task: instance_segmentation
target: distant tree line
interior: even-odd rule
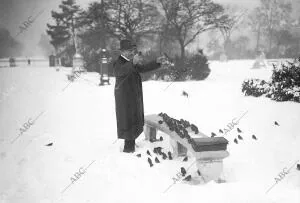
[[[268,58],[295,58],[300,56],[300,19],[292,18],[293,8],[291,1],[283,0],[260,0],[260,5],[252,11],[243,10],[232,7],[225,9],[225,13],[229,13],[230,22],[228,26],[224,28],[221,26],[219,30],[223,37],[223,40],[213,35],[207,46],[208,50],[214,54],[214,58],[218,58],[221,53],[225,53],[228,57],[233,59],[254,58],[258,52],[263,51]],[[242,31],[244,30],[249,31],[247,35],[244,34],[232,39],[232,33],[236,31]],[[255,38],[255,44],[254,48],[250,47],[251,38]]]
[[[52,11],[52,16],[55,21],[53,25],[47,23],[47,32],[51,39],[51,43],[54,47],[57,53],[64,53],[70,57],[73,56],[76,50],[83,54],[85,58],[96,59],[100,48],[112,50],[117,50],[119,40],[125,38],[135,41],[145,52],[151,50],[158,53],[165,52],[173,56],[176,54],[184,61],[186,53],[186,47],[195,41],[195,40],[201,33],[215,29],[219,26],[225,26],[229,18],[227,14],[225,14],[223,6],[210,0],[125,0],[104,0],[90,3],[87,9],[83,9],[73,0],[63,0],[59,6],[60,11]]]
[[[74,55],[76,50],[82,54],[87,61],[97,60],[99,56],[99,49],[104,48],[110,50],[112,55],[116,55],[119,40],[125,38],[133,40],[141,47],[141,51],[147,52],[151,51],[159,54],[164,52],[173,57],[177,56],[182,63],[191,55],[187,47],[193,44],[203,32],[220,33],[220,38],[215,34],[211,34],[204,51],[214,58],[218,58],[221,54],[225,54],[230,59],[254,58],[258,51],[264,51],[268,57],[294,57],[299,54],[300,30],[300,20],[292,19],[291,14],[293,9],[290,1],[280,0],[261,0],[259,6],[252,11],[244,10],[230,6],[223,6],[210,0],[104,0],[91,2],[85,10],[78,5],[75,0],[62,0],[58,11],[51,11],[55,24],[47,24],[47,33],[51,39],[51,43],[58,55],[64,55],[70,58]],[[243,35],[233,38],[234,33],[241,30],[249,30],[250,35]],[[254,37],[256,42],[254,48],[250,46],[250,40]]]

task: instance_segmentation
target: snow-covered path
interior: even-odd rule
[[[206,81],[176,82],[165,90],[169,83],[165,82],[151,81],[143,83],[145,114],[164,112],[175,118],[183,118],[196,124],[203,133],[209,135],[222,129],[234,118],[240,117],[243,113],[248,112],[240,121],[239,128],[243,131],[242,136],[244,140],[236,144],[232,141],[239,135],[235,128],[225,136],[229,141],[228,149],[230,156],[224,160],[224,177],[226,183],[211,182],[205,185],[193,185],[179,182],[172,186],[167,192],[163,193],[173,182],[173,178],[183,165],[186,169],[194,161],[191,156],[188,162],[182,162],[181,158],[170,161],[159,158],[161,162],[150,169],[145,151],[156,146],[163,146],[165,151],[169,150],[168,136],[158,132],[158,137],[163,135],[164,141],[153,144],[145,142],[143,134],[139,137],[137,153],[142,153],[142,158],[121,153],[122,140],[116,141],[116,126],[114,104],[113,85],[101,87],[97,86],[99,77],[96,73],[88,73],[69,85],[66,75],[70,70],[62,69],[59,73],[52,68],[0,68],[0,202],[25,203],[39,203],[62,202],[66,203],[103,202],[235,202],[300,202],[300,171],[296,171],[295,162],[300,160],[300,105],[292,102],[278,103],[265,98],[244,97],[241,92],[242,81],[246,78],[257,77],[267,79],[270,75],[270,69],[256,70],[250,69],[254,61],[231,61],[227,63],[211,62],[212,73]],[[267,190],[275,183],[274,179],[283,169],[293,166],[288,175],[266,194]],[[37,119],[31,127],[12,143],[19,133],[19,128],[29,120]],[[82,168],[88,167],[83,175],[73,184],[70,179]],[[196,177],[196,165],[187,172]],[[189,94],[188,98],[181,95],[183,90]],[[254,133],[259,140],[255,141],[251,137]],[[278,122],[281,126],[275,126],[274,121]],[[61,193],[70,183],[71,186]],[[53,146],[44,146],[52,142]]]

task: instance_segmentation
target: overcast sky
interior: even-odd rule
[[[38,51],[37,46],[36,46],[40,38],[41,33],[45,33],[46,27],[46,23],[52,23],[51,14],[51,10],[58,10],[58,6],[61,2],[61,0],[0,0],[0,27],[4,27],[8,29],[13,37],[19,33],[19,26],[32,15],[32,18],[40,12],[44,11],[34,22],[27,31],[18,36],[17,40],[24,44],[26,48],[26,55],[33,55],[29,52],[33,52],[36,54]],[[222,3],[231,3],[245,7],[250,8],[254,8],[259,2],[259,0],[215,0],[215,2]],[[89,2],[94,0],[77,0],[76,2],[83,7],[87,6]]]

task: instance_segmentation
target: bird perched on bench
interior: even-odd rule
[[[198,127],[196,125],[192,124],[191,125],[192,132],[193,130],[195,133],[196,134],[200,133],[199,132]]]

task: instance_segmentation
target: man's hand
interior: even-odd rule
[[[165,53],[164,55],[157,58],[156,62],[162,64],[160,65],[164,68],[168,68],[166,67],[172,66],[172,64],[169,60],[169,59],[166,55]]]
[[[143,62],[143,59],[141,55],[137,54],[133,57],[133,63],[134,65],[139,64],[140,66]]]
[[[169,63],[169,62],[168,58],[164,56],[161,56],[157,58],[156,61],[156,62],[161,64],[164,65]]]

